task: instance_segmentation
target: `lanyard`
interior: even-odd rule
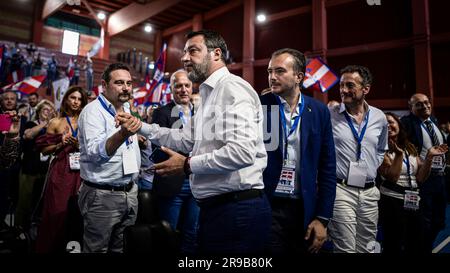
[[[98,100],[99,100],[103,108],[113,117],[115,117],[115,112],[114,112],[108,108],[105,102],[101,97],[102,96],[98,96]],[[128,138],[125,141],[127,146],[131,143]]]
[[[357,145],[357,161],[358,159],[358,162],[361,157],[361,144],[365,134],[367,127],[369,119],[369,110],[367,113],[365,119],[366,122],[362,130],[360,135],[358,137],[358,134],[348,113],[345,110],[344,115],[352,132],[354,137],[358,144]]]
[[[404,151],[405,157],[403,159],[403,163],[406,165],[407,169],[408,178],[411,189],[412,187],[412,182],[410,166],[409,154],[405,149]]]
[[[299,104],[300,108],[298,116],[295,118],[294,122],[288,134],[287,129],[286,120],[284,112],[284,108],[279,97],[277,95],[276,97],[279,105],[279,109],[281,121],[283,128],[285,144],[284,151],[284,159],[287,159],[287,154],[288,138],[296,129],[299,123],[301,117],[304,110],[304,99],[302,95],[301,97],[301,101]]]
[[[184,117],[184,113],[181,109],[179,112],[179,117],[181,120],[183,125],[186,125],[188,121],[188,119]],[[190,117],[192,117],[192,111],[190,111]]]
[[[78,127],[75,131],[73,128],[71,124],[70,118],[67,116],[66,115],[66,119],[70,127],[72,134],[72,136],[76,138],[77,137],[78,129]]]

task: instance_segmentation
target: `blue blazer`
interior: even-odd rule
[[[301,156],[300,161],[300,181],[302,198],[304,205],[304,225],[305,229],[317,215],[328,219],[332,217],[336,190],[336,164],[335,149],[331,124],[330,113],[327,107],[322,103],[303,94],[305,106],[301,119],[300,130],[300,143],[298,147]],[[268,158],[268,162],[267,167],[264,171],[263,176],[266,194],[271,199],[278,183],[281,172],[283,162],[282,147],[282,127],[278,108],[271,109],[271,105],[278,105],[276,95],[270,93],[260,97],[264,112],[264,123],[265,133],[270,135],[269,140],[265,135],[265,141]],[[275,117],[278,117],[278,132],[272,132],[273,127],[271,118],[272,110]],[[274,151],[269,148],[271,142],[279,143]]]

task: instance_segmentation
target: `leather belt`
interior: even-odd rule
[[[233,202],[241,201],[251,199],[258,197],[262,197],[264,193],[265,192],[261,189],[250,189],[248,190],[231,192],[210,197],[202,199],[197,199],[197,204],[198,202],[199,207],[209,207],[221,205],[228,203]]]
[[[366,182],[364,186],[365,187],[361,187],[350,185],[347,184],[347,180],[343,179],[337,179],[337,183],[343,185],[350,187],[361,189],[369,189],[375,186],[375,182],[373,181],[366,181]]]
[[[115,191],[123,191],[128,192],[132,189],[134,182],[132,181],[131,180],[128,184],[120,186],[115,186],[107,184],[102,184],[94,183],[89,181],[83,180],[83,183],[86,184],[86,185],[97,189]]]

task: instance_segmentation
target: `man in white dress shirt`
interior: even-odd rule
[[[162,145],[192,155],[187,158],[166,148],[162,149],[170,155],[170,159],[155,166],[156,172],[162,175],[170,175],[183,173],[191,174],[191,190],[200,207],[199,230],[199,250],[203,253],[255,253],[262,252],[270,231],[271,219],[270,207],[263,190],[264,186],[262,175],[267,163],[267,156],[263,141],[263,121],[262,108],[257,94],[251,86],[243,79],[230,73],[225,64],[226,43],[220,35],[214,31],[202,30],[202,31],[188,33],[182,60],[191,82],[200,83],[202,102],[193,118],[183,129],[170,129],[144,123],[140,132],[157,145]],[[116,117],[119,122],[126,122],[129,115],[121,114]]]

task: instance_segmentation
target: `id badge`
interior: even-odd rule
[[[444,155],[433,156],[431,168],[436,171],[440,171],[445,169],[445,159]]]
[[[80,170],[80,161],[79,163],[80,156],[80,152],[69,153],[69,161],[70,169],[73,170]]]
[[[40,154],[40,160],[41,162],[45,162],[49,159],[50,155],[43,155],[41,152]]]
[[[130,144],[123,150],[122,154],[124,175],[125,174],[126,175],[139,172],[139,170],[137,162],[135,153],[133,148]]]
[[[347,184],[348,185],[360,188],[364,188],[365,186],[366,179],[367,175],[367,168],[365,162],[361,161],[356,161],[358,162],[350,162],[348,177]]]
[[[413,210],[418,210],[419,208],[420,197],[418,191],[413,191],[405,190],[404,201],[404,209]]]
[[[295,187],[295,162],[286,160],[283,165],[279,181],[275,190],[276,193],[289,194],[293,194]]]

